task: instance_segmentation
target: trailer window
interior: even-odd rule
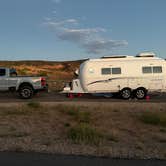
[[[112,74],[121,74],[121,68],[112,68]]]
[[[0,76],[5,76],[6,74],[6,70],[4,69],[0,69]]]
[[[153,73],[162,73],[162,67],[160,66],[154,66],[153,69]]]
[[[152,73],[152,67],[143,67],[142,70],[143,73],[145,74]]]
[[[102,68],[101,71],[102,75],[112,74],[111,73],[111,68]]]

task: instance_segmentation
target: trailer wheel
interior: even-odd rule
[[[132,93],[130,88],[125,88],[121,90],[120,95],[122,98],[127,100],[127,99],[131,98]]]
[[[145,98],[147,94],[147,90],[144,88],[140,88],[136,89],[135,93],[135,97],[138,99],[144,99]]]
[[[32,97],[34,94],[33,88],[30,86],[22,86],[21,88],[20,86],[19,92],[19,96],[23,99],[28,99],[32,98]]]

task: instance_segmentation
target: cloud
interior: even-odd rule
[[[57,3],[57,4],[61,2],[61,0],[52,0],[52,2]]]
[[[68,20],[58,21],[53,21],[51,20],[44,22],[44,24],[50,27],[52,27],[56,29],[66,29],[64,27],[69,24],[73,24],[71,25],[77,24],[77,20],[73,19],[66,19]]]
[[[56,14],[58,12],[55,10],[51,12],[54,14]]]
[[[77,26],[79,25],[78,20],[74,19],[68,19],[66,20],[58,21],[54,21],[50,20],[44,23],[46,25],[54,29],[56,34],[57,38],[63,41],[71,42],[82,48],[88,53],[99,54],[103,53],[107,53],[113,50],[118,49],[121,47],[127,46],[128,44],[128,42],[124,40],[115,40],[104,38],[102,35],[102,33],[106,33],[106,29],[102,28],[78,28]]]
[[[44,17],[44,20],[48,22],[49,21],[51,21],[51,18],[48,17]]]
[[[76,42],[78,42],[82,43],[90,41],[93,35],[95,38],[95,34],[101,32],[105,30],[100,28],[84,29],[66,29],[68,28],[64,29],[60,34],[59,32],[58,37],[62,40],[70,41],[78,43]]]
[[[88,42],[83,44],[83,46],[87,51],[89,53],[99,54],[105,52],[121,47],[127,46],[128,44],[128,42],[124,40],[110,40],[102,39],[100,40],[96,40]]]

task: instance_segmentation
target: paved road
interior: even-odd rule
[[[166,161],[160,160],[137,160],[117,159],[103,158],[87,157],[75,156],[55,155],[42,154],[32,153],[27,153],[1,152],[0,155],[0,165],[5,166],[14,166],[12,165],[21,166],[166,166]]]
[[[40,92],[42,93],[39,93],[31,100],[35,101],[44,102],[55,102],[72,101],[89,102],[117,102],[121,101],[126,102],[166,102],[166,93],[152,94],[150,95],[150,99],[149,101],[145,100],[138,100],[134,99],[128,100],[124,100],[116,98],[108,98],[99,96],[85,95],[81,97],[77,98],[70,99],[65,96],[65,94],[62,94],[55,92],[48,93],[44,92]],[[19,98],[17,94],[7,93],[9,92],[2,92],[4,93],[0,93],[0,101],[1,103],[10,102],[19,102],[32,101],[30,100],[24,100]]]

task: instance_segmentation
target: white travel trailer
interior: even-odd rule
[[[79,70],[75,71],[79,78],[73,80],[70,84],[64,88],[63,92],[68,94],[89,93],[119,93],[123,99],[128,99],[133,96],[139,99],[145,98],[148,92],[162,92],[166,91],[166,62],[165,60],[155,56],[154,52],[144,52],[146,53],[141,53],[135,56],[117,56],[103,57],[99,59],[91,59],[86,61],[81,64]]]

